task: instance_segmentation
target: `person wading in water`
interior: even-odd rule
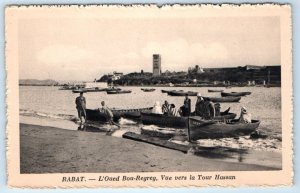
[[[83,97],[83,92],[80,92],[80,96],[77,97],[75,101],[76,107],[78,113],[78,117],[79,117],[81,123],[83,122],[82,117],[84,117],[85,122],[86,120],[86,100],[84,96]]]

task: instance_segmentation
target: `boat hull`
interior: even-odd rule
[[[239,102],[241,98],[240,96],[236,97],[231,96],[228,96],[224,97],[202,97],[205,98],[210,98],[211,101],[217,103],[215,102],[222,103],[237,102]]]
[[[197,92],[189,92],[191,91],[187,92],[175,91],[171,91],[167,93],[169,94],[167,95],[174,96],[187,96],[185,95],[192,96],[197,96]]]
[[[148,125],[155,125],[167,127],[178,128],[187,128],[187,117],[180,117],[164,115],[160,114],[148,113],[141,113],[141,119],[143,124]],[[221,113],[221,115],[220,116],[216,116],[214,120],[218,121],[222,121],[226,120],[233,119],[237,116],[236,115],[235,113]],[[197,119],[202,120],[201,117],[197,116],[190,116]]]
[[[148,108],[130,109],[111,109],[112,112],[114,116],[114,121],[118,121],[122,116],[124,118],[137,119],[141,117],[141,112],[149,112],[152,110],[152,106]],[[98,109],[86,109],[87,116],[87,120],[94,121],[104,122],[108,121],[104,113],[100,112]]]
[[[225,90],[216,90],[208,89],[208,92],[223,92]]]
[[[223,97],[230,96],[236,96],[236,97],[249,95],[252,93],[250,92],[230,92],[232,93],[221,92],[221,96]]]
[[[210,138],[212,139],[230,137],[236,137],[241,136],[248,135],[255,131],[258,127],[260,123],[260,121],[256,120],[252,120],[252,123],[241,123],[236,120],[235,120],[230,123],[218,122],[212,123],[214,122],[206,122],[200,121],[196,119],[190,118],[189,121],[189,136],[191,140],[205,139]]]
[[[108,95],[109,94],[127,94],[133,92],[129,90],[114,90],[112,91],[106,91]]]
[[[145,92],[153,92],[157,89],[148,89],[142,88],[141,90]]]

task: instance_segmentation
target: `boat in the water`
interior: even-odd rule
[[[236,137],[240,136],[249,135],[257,129],[260,123],[260,121],[258,120],[254,120],[253,119],[251,123],[242,123],[237,120],[237,119],[226,122],[209,121],[196,119],[195,117],[190,117],[188,122],[188,131],[190,139],[190,140],[194,140],[210,138],[214,139],[215,138]]]
[[[147,92],[152,92],[156,90],[157,89],[151,88],[141,88],[142,91]]]
[[[223,92],[225,90],[218,90],[212,89],[208,89],[208,92]]]
[[[173,116],[158,114],[150,113],[146,113],[142,112],[141,115],[141,119],[143,124],[148,125],[155,125],[167,127],[180,128],[185,128],[187,125],[187,117],[181,117]],[[230,113],[227,111],[225,112],[221,112],[220,115],[215,117],[214,120],[219,121],[221,121],[233,119],[237,116],[236,115],[235,113]],[[199,119],[201,119],[201,117],[197,116],[190,116]]]
[[[185,95],[192,96],[197,96],[197,92],[187,91],[188,92],[182,91],[171,91],[167,93],[169,94],[167,95],[174,96],[187,96]]]
[[[75,93],[81,93],[81,92],[85,93],[86,92],[85,89],[73,89],[72,92]]]
[[[216,102],[220,103],[224,103],[235,102],[239,102],[241,98],[240,96],[236,97],[232,96],[228,96],[224,97],[202,97],[205,98],[203,99],[208,98],[213,102],[218,103]]]
[[[129,90],[106,90],[106,93],[109,94],[125,94],[130,93],[133,91]]]
[[[114,121],[118,121],[122,116],[124,118],[137,119],[141,117],[141,112],[151,112],[151,111],[153,107],[149,107],[147,108],[128,109],[111,109],[112,112],[114,116]],[[97,109],[86,109],[87,119],[88,120],[93,121],[106,122],[107,120],[107,119],[104,113],[103,113]]]
[[[221,92],[221,96],[223,97],[230,96],[237,96],[235,97],[240,96],[244,96],[249,95],[252,93],[250,92]]]
[[[168,93],[176,90],[161,90],[162,93]]]

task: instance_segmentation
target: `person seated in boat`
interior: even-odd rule
[[[250,113],[248,113],[246,108],[244,107],[242,107],[241,110],[241,114],[239,118],[239,122],[244,123],[251,123],[252,121],[252,117]]]
[[[168,102],[168,101],[165,100],[164,104],[162,106],[162,113],[166,115],[169,115],[170,113],[170,106]]]
[[[102,101],[101,103],[102,107],[98,110],[101,112],[105,115],[106,118],[108,123],[112,124],[110,125],[115,125],[119,127],[120,127],[118,124],[113,121],[113,114],[111,110],[105,105],[105,101]]]
[[[215,112],[215,116],[220,116],[221,112],[220,113],[221,107],[220,103],[216,103],[214,104]]]
[[[152,110],[152,113],[157,114],[163,114],[161,105],[160,105],[159,101],[156,101]]]
[[[197,93],[197,99],[195,107],[195,115],[198,116],[202,117],[204,116],[205,106],[205,102],[201,94],[202,93]]]
[[[190,100],[187,93],[185,96],[184,104],[181,108],[182,114],[182,116],[186,117],[190,116],[191,108],[191,98]]]
[[[171,104],[170,107],[169,115],[172,116],[178,116],[178,113],[176,109],[175,104]]]
[[[204,109],[204,114],[203,118],[206,119],[214,119],[215,117],[215,107],[213,103],[210,98],[206,98],[204,103],[205,111]]]

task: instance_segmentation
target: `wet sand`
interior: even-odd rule
[[[21,173],[98,173],[102,172],[106,173],[113,172],[165,172],[188,171],[241,171],[276,170],[281,169],[275,164],[266,165],[258,164],[253,160],[249,163],[238,163],[222,161],[222,159],[213,159],[195,155],[191,153],[185,154],[179,151],[167,149],[153,145],[121,138],[109,136],[105,133],[68,130],[46,126],[42,126],[26,124],[20,124],[20,129]],[[259,154],[264,157],[264,152],[255,152],[256,158]]]

